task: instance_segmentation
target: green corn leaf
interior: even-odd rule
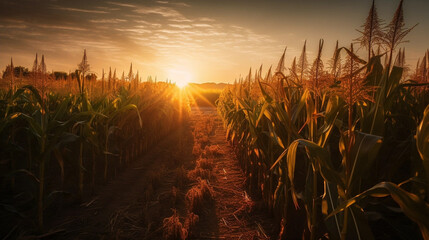
[[[294,176],[296,159],[296,154],[298,145],[302,145],[304,147],[314,169],[320,171],[320,173],[325,180],[336,185],[344,190],[344,184],[342,179],[339,174],[335,170],[332,164],[329,152],[315,143],[304,139],[298,139],[291,143],[287,150],[287,159],[286,157],[288,174],[292,187],[293,187]],[[295,204],[297,204],[297,197],[293,196]]]
[[[255,126],[256,127],[258,127],[259,123],[264,115],[266,110],[269,106],[270,104],[268,102],[264,102],[264,103],[259,113],[259,115],[256,121]]]
[[[349,182],[347,183],[347,187],[348,191],[353,193],[358,186],[364,175],[365,177],[372,167],[374,161],[377,156],[382,143],[382,137],[374,135],[359,132],[355,132],[355,142],[350,152],[350,156],[352,161],[352,168],[350,173]]]
[[[420,124],[417,129],[416,136],[416,143],[418,151],[422,160],[427,179],[428,190],[429,188],[429,104],[425,109],[424,113],[423,118]]]
[[[360,201],[360,200],[369,196],[376,197],[385,197],[389,195],[392,197],[401,208],[406,216],[407,216],[419,225],[422,235],[425,240],[429,240],[429,204],[414,194],[406,191],[402,189],[397,185],[393,183],[389,182],[381,182],[373,187],[343,202],[325,218],[329,218],[350,207]]]
[[[39,103],[41,107],[43,104],[42,97],[41,97],[39,92],[34,86],[30,85],[25,85],[27,86],[23,86],[20,91],[25,90],[29,90],[33,95],[36,99],[37,103]]]
[[[258,79],[258,84],[262,94],[264,98],[267,103],[271,103],[273,99],[272,99],[271,95],[270,97],[269,95],[262,86],[262,85],[259,78]],[[271,71],[271,68],[270,69]]]
[[[328,213],[333,211],[336,207],[338,204],[338,200],[339,198],[337,188],[335,184],[329,183],[325,181],[324,184],[324,194],[322,197],[322,212],[324,215],[328,215]],[[330,238],[335,239],[340,239],[341,233],[341,224],[340,226],[341,221],[340,217],[336,215],[335,214],[333,218],[329,218],[325,220],[326,227],[327,227],[330,233]]]

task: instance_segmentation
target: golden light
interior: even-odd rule
[[[188,71],[184,69],[170,69],[168,72],[169,78],[173,81],[171,82],[175,82],[178,87],[182,89],[186,87],[192,80],[193,79],[193,75]]]
[[[177,86],[181,89],[186,88],[184,87],[188,86],[188,83],[190,82],[186,81],[178,81],[180,82],[176,82],[176,86]]]

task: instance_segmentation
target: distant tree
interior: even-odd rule
[[[73,79],[77,79],[77,78],[79,74],[79,70],[76,69],[75,71],[70,73],[70,77]]]
[[[29,69],[22,66],[18,66],[14,68],[15,77],[16,76],[27,77],[31,74],[30,73]]]
[[[8,80],[9,80],[9,84],[11,89],[13,88],[15,75],[13,73],[14,67],[12,57],[11,60],[10,65],[8,65],[3,73],[2,78]]]
[[[14,77],[28,77],[30,74],[29,69],[22,66],[16,66],[13,71],[14,73]],[[9,64],[3,72],[2,77],[3,79],[10,74],[11,70],[11,68]]]
[[[52,76],[55,80],[62,80],[67,79],[68,75],[66,72],[62,72],[56,71],[51,74]]]
[[[86,75],[85,79],[89,81],[96,80],[97,79],[97,75],[94,73],[90,73]]]

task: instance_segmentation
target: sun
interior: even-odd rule
[[[178,81],[177,83],[176,81],[176,86],[180,88],[181,89],[183,89],[188,86],[189,82],[187,81]]]
[[[171,82],[175,82],[176,86],[180,88],[181,89],[183,89],[192,81],[193,77],[192,73],[189,71],[184,69],[180,69],[175,68],[168,70],[169,76],[169,78],[173,81]]]

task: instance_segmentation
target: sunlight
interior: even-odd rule
[[[189,81],[179,81],[175,83],[177,84],[176,85],[181,89],[182,89],[188,86]]]
[[[190,71],[183,69],[171,69],[167,72],[169,73],[169,78],[172,79],[172,82],[175,82],[176,86],[177,86],[181,89],[185,88],[191,82],[193,78],[193,76]]]

